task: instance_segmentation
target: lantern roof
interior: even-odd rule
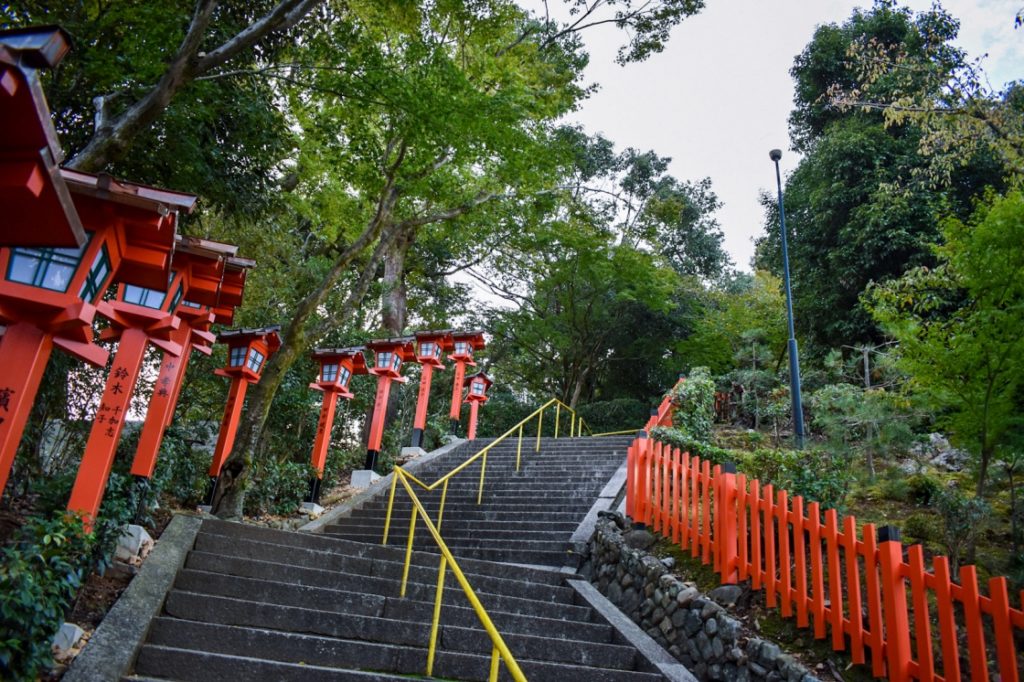
[[[454,346],[453,329],[444,329],[442,330],[435,330],[419,331],[415,332],[415,340],[419,343],[433,342],[440,346],[441,350],[445,352],[451,351]]]
[[[474,350],[479,350],[484,348],[486,343],[483,330],[474,330],[470,331],[459,331],[452,334],[454,342],[468,342]]]
[[[463,386],[465,387],[470,385],[474,379],[479,378],[483,379],[486,384],[488,388],[493,385],[494,381],[482,370],[466,377],[465,376]]]
[[[390,338],[372,340],[366,344],[366,347],[375,352],[393,352],[400,356],[402,361],[406,361],[415,359],[414,336],[403,336]]]
[[[0,203],[4,208],[4,220],[0,228],[0,242],[6,246],[32,246],[73,247],[82,246],[86,240],[85,232],[59,168],[63,155],[36,68],[53,68],[69,50],[69,38],[63,30],[55,26],[0,31],[0,158]]]
[[[74,198],[75,204],[86,230],[101,231],[117,225],[116,248],[122,253],[116,276],[117,281],[157,290],[166,288],[176,236],[178,212],[192,212],[197,196],[117,180],[106,174],[91,174],[62,168],[60,172]]]
[[[352,346],[354,347],[336,348],[317,348],[311,354],[312,358],[321,362],[325,362],[335,359],[339,361],[351,358],[352,364],[351,370],[353,375],[368,374],[368,367],[364,353],[366,349],[364,346]]]
[[[214,307],[215,321],[220,324],[232,324],[235,310],[241,305],[243,291],[248,270],[256,264],[253,260],[235,257],[229,257],[226,264],[217,305]]]
[[[226,343],[230,346],[247,345],[254,341],[260,341],[266,344],[270,353],[276,352],[281,347],[281,341],[279,335],[281,325],[272,325],[267,327],[257,328],[242,328],[222,331],[218,335],[218,342]]]
[[[229,257],[237,253],[238,246],[178,235],[172,259],[172,267],[176,270],[187,268],[189,275],[185,299],[193,303],[208,306],[216,306],[219,302],[221,286],[226,272]]]

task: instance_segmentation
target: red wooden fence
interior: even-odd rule
[[[795,616],[799,627],[813,627],[815,639],[830,637],[833,650],[848,650],[856,664],[870,662],[874,676],[895,680],[990,680],[990,659],[1002,682],[1020,680],[1014,637],[1024,631],[1024,610],[1011,607],[1007,578],[991,578],[987,596],[980,593],[975,566],[962,566],[958,583],[952,579],[948,558],[939,555],[926,567],[922,545],[903,547],[896,528],[865,524],[859,534],[854,516],[839,518],[835,509],[822,510],[817,505],[739,474],[729,465],[715,465],[648,438],[637,438],[628,450],[627,515],[675,542],[720,574],[723,583],[750,580],[754,589],[763,590],[768,607],[779,607],[783,616]],[[664,422],[668,408],[651,417],[648,427]]]

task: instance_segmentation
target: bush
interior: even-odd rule
[[[902,524],[902,529],[907,537],[905,538],[910,542],[928,542],[936,539],[940,536],[940,531],[937,527],[936,519],[933,514],[915,513],[908,517]]]
[[[699,367],[692,369],[689,377],[672,389],[668,396],[676,408],[673,415],[674,426],[696,440],[705,443],[710,441],[714,416],[714,401],[715,385],[707,368]]]
[[[91,569],[90,558],[94,552],[94,540],[85,534],[81,518],[61,512],[49,518],[37,517],[29,519],[21,528],[14,543],[3,548],[0,567],[0,677],[7,679],[33,679],[52,663],[51,642],[86,573]]]
[[[799,495],[809,502],[816,501],[824,508],[842,509],[852,478],[847,461],[844,457],[822,450],[791,451],[762,448],[743,458],[743,470],[749,477],[756,478],[763,484],[770,484],[785,489],[793,496]]]
[[[577,412],[594,433],[611,432],[632,429],[640,430],[650,417],[650,408],[647,403],[636,399],[622,398],[607,401],[593,402],[578,406]]]
[[[680,449],[702,459],[709,461],[713,464],[719,464],[736,460],[733,452],[696,439],[691,436],[686,432],[676,428],[666,427],[656,427],[648,434],[652,439]]]
[[[934,497],[933,506],[938,511],[943,523],[942,540],[951,562],[953,575],[958,575],[961,562],[972,555],[977,538],[984,529],[991,514],[991,509],[983,499],[976,497],[968,497],[955,490],[940,489]]]
[[[244,512],[249,515],[256,516],[268,513],[279,514],[288,514],[295,511],[308,494],[310,478],[316,475],[309,463],[301,463],[284,460],[280,461],[267,456],[254,465],[252,484],[245,497]]]

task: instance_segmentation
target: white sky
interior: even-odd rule
[[[585,82],[600,84],[600,89],[569,119],[581,123],[590,133],[601,132],[621,149],[630,146],[672,157],[671,174],[688,181],[709,176],[723,205],[718,217],[726,236],[725,246],[739,269],[748,270],[753,251],[752,239],[762,231],[762,212],[757,199],[760,189],[775,190],[774,169],[767,152],[773,148],[783,148],[782,171],[794,168],[799,157],[788,149],[787,118],[792,108],[793,86],[789,72],[794,58],[810,40],[817,25],[844,21],[855,7],[870,7],[870,0],[707,0],[707,9],[676,27],[666,50],[644,62],[621,67],[614,63],[615,52],[623,37],[612,27],[597,27],[584,33],[591,58]],[[942,5],[961,22],[960,43],[973,58],[987,53],[986,67],[993,85],[1000,87],[1010,80],[1024,78],[1024,29],[1013,30],[1013,19],[1024,0],[945,0]],[[903,0],[915,10],[928,9],[932,0]],[[553,11],[561,3],[549,2]]]

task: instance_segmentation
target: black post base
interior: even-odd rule
[[[317,504],[319,503],[321,493],[322,479],[314,477],[309,480],[309,488],[306,500],[306,502]]]
[[[148,500],[151,487],[149,478],[141,476],[133,476],[134,480],[135,492],[137,496],[137,506],[134,519],[135,525],[143,525],[148,515]]]
[[[453,435],[458,435],[459,430],[460,426],[460,421],[456,419],[450,419],[450,433]]]
[[[207,494],[204,500],[204,504],[208,506],[212,506],[213,501],[216,491],[219,480],[219,477],[209,477],[209,484]]]
[[[414,428],[412,432],[411,443],[411,447],[419,448],[421,446],[423,438],[423,429],[418,428]]]
[[[375,470],[376,465],[379,452],[374,450],[368,450],[367,453],[364,466],[364,469],[369,470]]]

